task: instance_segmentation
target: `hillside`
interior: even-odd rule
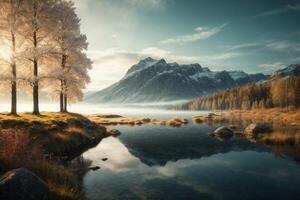
[[[242,71],[213,71],[198,64],[181,65],[176,63],[167,63],[164,59],[156,60],[149,57],[132,66],[120,81],[105,89],[87,96],[85,101],[95,103],[127,103],[150,102],[157,102],[192,99],[197,97],[206,95],[227,89],[254,82],[265,80],[268,77],[263,74],[248,74]]]

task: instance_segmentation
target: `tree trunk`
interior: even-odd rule
[[[12,60],[11,66],[12,74],[11,91],[11,113],[12,115],[16,115],[17,113],[17,84],[16,79],[17,81],[16,63],[14,57],[13,56],[12,58],[11,62]],[[11,32],[12,45],[12,49],[13,55],[14,56],[15,54],[15,47],[16,45],[15,40],[15,36],[14,32]]]
[[[65,94],[64,97],[64,112],[68,112],[67,109],[67,94]]]
[[[39,109],[39,89],[38,72],[38,63],[36,59],[34,61],[34,78],[35,78],[33,86],[33,113],[34,115],[38,115],[40,114]]]
[[[60,112],[64,112],[64,92],[63,94],[64,89],[64,85],[63,81],[61,81],[61,85],[60,98]]]
[[[34,75],[33,92],[33,113],[34,115],[38,115],[40,114],[39,109],[39,88],[38,71],[38,61],[36,57],[35,57],[33,62],[34,68]],[[33,34],[34,47],[37,48],[37,34],[35,31]]]
[[[60,112],[65,112],[66,108],[65,103],[64,105],[65,97],[65,81],[63,80],[61,80],[61,84],[60,99]],[[67,56],[63,54],[61,60],[61,68],[64,70],[65,69]]]
[[[13,115],[17,115],[17,91],[16,74],[16,66],[14,63],[12,66],[13,74],[13,78],[11,88],[11,114]]]

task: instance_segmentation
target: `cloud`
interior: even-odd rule
[[[292,57],[288,59],[292,62],[300,62],[300,56],[296,56],[298,57]]]
[[[277,51],[283,51],[292,52],[292,51],[296,52],[300,51],[300,43],[294,43],[286,41],[271,41],[273,42],[268,42],[266,45],[266,47],[272,50]]]
[[[136,6],[140,6],[148,8],[157,9],[163,8],[165,5],[167,1],[168,0],[124,0],[128,3]]]
[[[194,56],[179,55],[167,50],[155,47],[148,47],[138,51],[130,51],[119,48],[111,48],[105,49],[101,51],[88,51],[88,56],[92,59],[93,63],[93,68],[90,73],[91,79],[91,83],[88,87],[88,90],[99,90],[109,86],[120,80],[125,74],[130,67],[146,57],[152,57],[156,59],[160,59],[163,58],[167,60],[167,62],[177,62],[182,64],[193,63],[199,63],[205,66],[209,66],[211,67],[216,66],[221,67],[224,61],[240,56],[242,54],[235,52],[229,52],[217,54]]]
[[[279,62],[275,62],[277,63],[270,63],[260,64],[259,66],[266,69],[267,70],[271,70],[280,69],[286,66],[286,64]]]
[[[243,43],[245,44],[240,44],[231,46],[230,45],[227,49],[231,51],[236,50],[238,50],[248,48],[260,46],[262,44],[256,43]]]
[[[154,47],[148,47],[150,48],[146,48],[141,51],[141,55],[147,57],[145,56],[149,56],[157,59],[164,58],[168,60],[169,62],[173,62],[186,63],[196,62],[200,59],[198,57],[179,55],[175,54],[170,51],[169,51],[162,49]]]
[[[204,40],[209,38],[222,31],[228,24],[228,23],[223,24],[223,25],[211,28],[202,27],[198,27],[194,30],[195,32],[195,33],[179,36],[174,38],[170,38],[162,41],[160,43],[164,44],[179,43],[196,42],[194,41]]]
[[[268,11],[261,13],[253,17],[256,18],[260,18],[267,17],[280,14],[292,11],[300,11],[300,3],[292,5],[287,5],[281,8]]]

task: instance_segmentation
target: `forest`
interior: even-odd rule
[[[199,98],[184,104],[176,106],[176,109],[193,110],[223,110],[242,109],[244,110],[262,108],[283,108],[296,109],[300,107],[300,76],[290,76],[292,77],[277,79],[259,84],[252,83],[241,87],[230,89],[207,96]]]
[[[87,56],[85,52],[88,46],[87,39],[85,35],[80,32],[80,20],[75,11],[75,7],[73,1],[53,0],[0,0],[0,88],[1,94],[11,93],[11,114],[17,114],[17,96],[19,90],[32,96],[33,104],[33,114],[39,115],[39,95],[42,91],[47,93],[51,99],[58,100],[59,98],[61,112],[66,112],[68,103],[79,101],[83,96],[83,91],[90,80],[88,73],[92,66],[92,62]]]

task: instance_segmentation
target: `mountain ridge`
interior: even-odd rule
[[[102,90],[86,97],[85,101],[93,103],[134,103],[159,102],[181,100],[187,100],[206,95],[226,89],[243,85],[248,83],[266,80],[268,76],[261,73],[253,74],[248,74],[242,71],[212,71],[206,67],[202,67],[199,63],[188,64],[168,63],[163,59],[154,59],[149,57],[140,61],[129,69],[125,75],[121,80]]]

